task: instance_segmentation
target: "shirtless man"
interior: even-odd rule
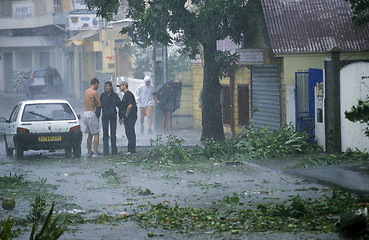
[[[84,95],[84,99],[85,111],[83,115],[83,121],[86,127],[85,133],[88,133],[87,142],[88,157],[98,157],[102,155],[98,151],[100,126],[99,121],[95,113],[95,107],[101,107],[101,102],[99,98],[97,90],[99,86],[99,79],[93,78],[90,82],[90,87],[85,91]],[[92,143],[92,138],[94,145],[94,152],[91,151]]]

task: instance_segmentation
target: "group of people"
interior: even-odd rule
[[[151,83],[151,78],[147,76],[144,79],[144,83],[139,86],[137,90],[137,103],[134,95],[128,88],[128,82],[122,81],[116,85],[123,94],[122,100],[119,98],[118,94],[114,92],[112,82],[107,80],[104,84],[104,92],[98,96],[99,80],[95,78],[91,79],[89,88],[85,90],[84,97],[85,111],[83,115],[83,121],[86,127],[85,131],[88,135],[87,140],[88,157],[97,157],[102,155],[98,150],[99,142],[100,123],[99,120],[101,115],[103,134],[103,154],[109,156],[109,124],[110,126],[111,152],[113,156],[118,153],[116,141],[116,132],[118,119],[121,126],[123,123],[128,141],[128,150],[127,154],[132,154],[136,152],[136,140],[135,125],[138,118],[138,110],[140,114],[140,126],[141,133],[144,133],[144,120],[147,119],[148,133],[152,135],[152,114],[154,105],[158,105],[163,115],[162,120],[162,126],[163,130],[172,131],[172,113],[180,107],[180,100],[182,83],[179,81],[171,81],[163,84],[157,90]]]

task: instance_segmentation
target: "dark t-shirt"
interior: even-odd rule
[[[133,94],[133,93],[128,90],[126,93],[124,93],[122,100],[122,108],[119,114],[120,119],[124,118],[125,116],[128,105],[132,104],[132,108],[128,116],[128,117],[137,118],[137,109],[136,100]]]

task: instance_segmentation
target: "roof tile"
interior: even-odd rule
[[[365,28],[360,30],[355,27],[351,20],[351,12],[350,5],[344,0],[262,0],[263,12],[271,46],[274,54],[309,53],[321,53],[329,51],[336,46],[345,52],[350,52],[365,51],[369,50],[369,25]]]

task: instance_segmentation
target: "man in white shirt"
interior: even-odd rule
[[[137,99],[137,105],[139,109],[140,114],[141,134],[144,134],[144,120],[146,115],[147,120],[148,132],[150,134],[152,134],[152,117],[153,107],[155,103],[155,100],[153,94],[155,92],[155,88],[151,83],[151,77],[147,76],[145,76],[144,81],[144,83],[139,86],[136,93]]]

